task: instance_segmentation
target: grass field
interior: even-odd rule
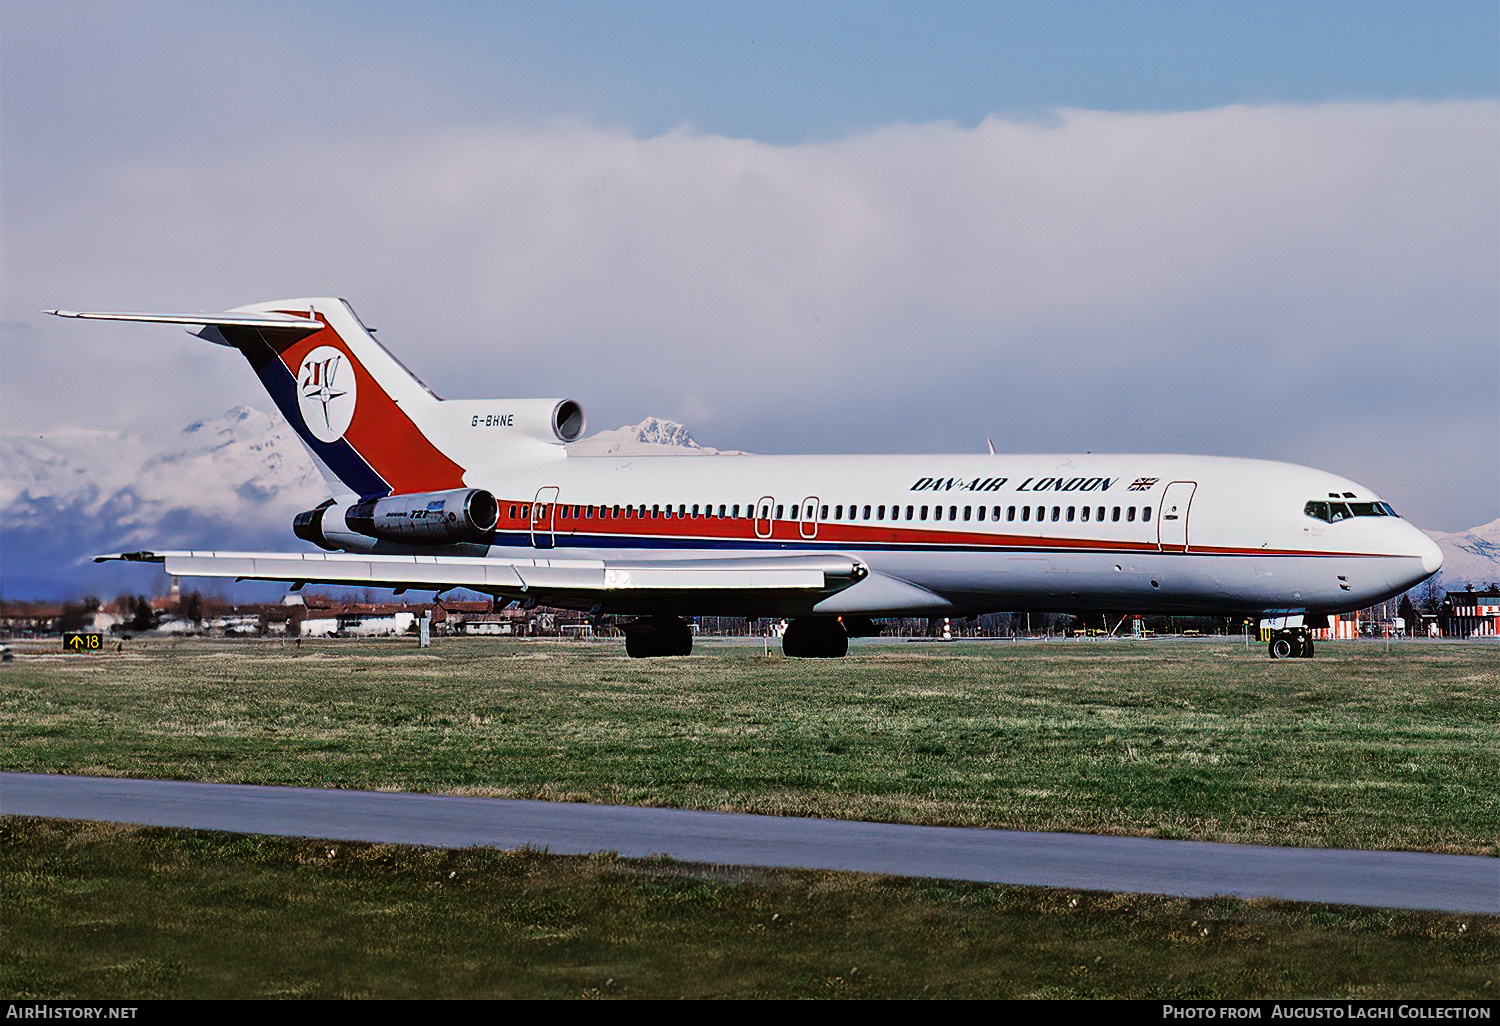
[[[0,818],[0,898],[7,912],[0,947],[0,992],[11,998],[679,997],[868,998],[1493,998],[1500,989],[1500,919],[1217,899],[1200,901],[867,877],[848,873],[754,870],[482,850],[443,850]]]
[[[125,652],[88,656],[22,654],[0,672],[0,769],[576,800],[924,823],[1114,833],[1271,844],[1500,853],[1500,646],[1481,643],[1324,643],[1315,660],[1273,660],[1235,640],[859,644],[845,661],[765,659],[759,646],[704,643],[687,659],[628,660],[616,644],[442,638],[426,651],[404,641],[210,642],[128,642]]]
[[[444,639],[425,651],[404,642],[127,642],[124,652],[72,657],[36,647],[0,669],[0,769],[548,798],[930,823],[1107,832],[1282,844],[1418,849],[1496,855],[1500,824],[1500,648],[1478,644],[1323,644],[1315,661],[1278,661],[1220,638],[1197,641],[860,644],[846,661],[785,661],[745,645],[703,643],[691,659],[627,661],[617,645]],[[840,873],[754,870],[476,850],[452,851],[0,818],[0,894],[7,920],[0,946],[0,993],[28,997],[1164,997],[1494,998],[1500,991],[1500,919],[1224,899],[1200,901],[890,879]]]

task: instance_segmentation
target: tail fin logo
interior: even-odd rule
[[[298,373],[298,402],[303,421],[312,435],[320,441],[330,444],[341,439],[352,421],[356,402],[356,380],[346,354],[331,346],[318,346],[306,355]]]

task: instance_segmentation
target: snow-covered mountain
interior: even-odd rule
[[[178,508],[205,519],[254,521],[289,510],[292,514],[323,498],[327,487],[288,425],[250,407],[235,407],[220,417],[187,425],[166,450],[138,436],[115,432],[74,430],[33,437],[12,435],[1,437],[0,522],[8,529],[45,526],[65,509],[93,519],[108,518],[123,543],[148,541],[145,531],[153,531]]]
[[[586,456],[598,456],[677,455],[742,455],[740,450],[720,450],[702,445],[693,439],[687,428],[675,422],[654,417],[648,417],[639,424],[596,433],[569,446],[570,453]]]
[[[89,562],[96,553],[149,548],[296,549],[304,546],[290,534],[291,517],[328,497],[329,489],[292,430],[281,418],[244,406],[184,428],[168,445],[123,432],[68,430],[38,436],[0,435],[0,595],[18,598],[55,598],[86,590],[109,597],[122,589],[147,590],[156,579],[153,568]],[[580,455],[715,454],[675,422],[650,417],[638,424],[595,434],[569,447]]]
[[[69,430],[37,436],[0,436],[0,580],[8,598],[56,597],[84,589],[110,597],[118,587],[147,587],[147,568],[97,567],[88,561],[96,553],[146,548],[282,548],[290,542],[290,518],[328,495],[325,484],[292,430],[283,421],[248,407],[235,407],[219,417],[188,425],[166,445],[124,432]]]
[[[1461,590],[1471,586],[1477,589],[1500,584],[1500,518],[1489,523],[1459,533],[1426,532],[1438,543],[1444,554],[1444,564],[1438,576],[1439,584],[1447,591]]]

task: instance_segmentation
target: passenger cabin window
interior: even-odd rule
[[[1152,512],[1152,507],[1144,507],[1142,511],[1142,518],[1143,522],[1148,522],[1151,520]]]

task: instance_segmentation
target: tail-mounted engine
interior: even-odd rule
[[[338,507],[332,500],[294,517],[293,530],[296,536],[330,550],[367,548],[369,539],[416,545],[443,545],[461,543],[488,543],[498,522],[499,506],[494,496],[484,489],[455,489],[450,491],[398,495],[360,501],[343,510],[342,518],[337,517]]]

